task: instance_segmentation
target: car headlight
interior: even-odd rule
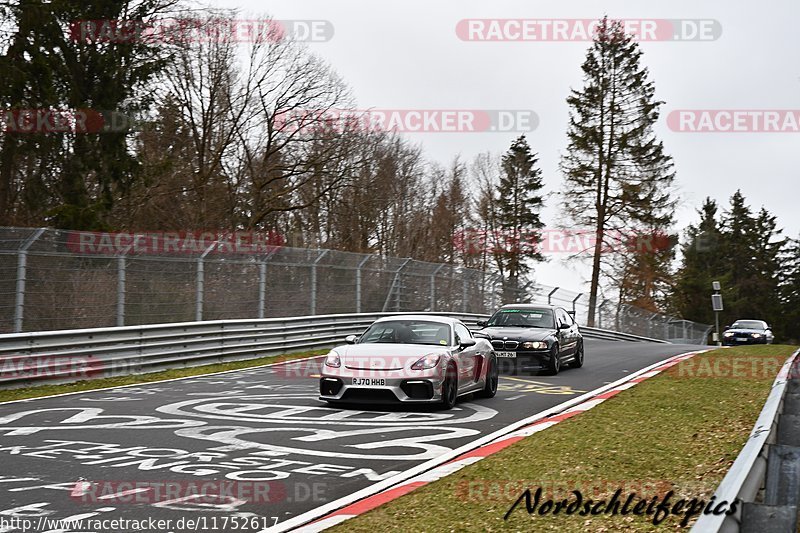
[[[759,338],[763,335],[760,333],[753,333],[752,336],[754,338]]]
[[[726,332],[722,334],[724,335],[722,336],[727,337],[732,337],[734,335],[733,332]]]
[[[432,368],[436,367],[439,363],[441,359],[441,354],[428,354],[421,358],[411,365],[411,369],[416,370],[423,370]]]
[[[522,345],[523,349],[547,349],[547,342],[537,341],[535,342],[524,342]]]
[[[339,354],[335,350],[331,350],[327,355],[325,361],[325,366],[337,368],[341,367],[341,359]]]

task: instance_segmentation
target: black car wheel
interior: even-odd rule
[[[457,378],[455,370],[452,366],[448,368],[446,376],[442,386],[442,396],[441,405],[442,409],[447,410],[451,409],[455,406],[457,398]]]
[[[576,349],[575,357],[571,365],[574,368],[581,368],[584,363],[584,347],[581,341]]]
[[[492,356],[488,361],[487,375],[484,389],[477,393],[478,396],[485,398],[491,398],[495,396],[497,391],[498,386],[499,374],[496,359]]]
[[[557,375],[561,368],[561,363],[559,355],[559,347],[555,343],[551,351],[551,356],[550,361],[548,365],[548,373],[551,375]]]

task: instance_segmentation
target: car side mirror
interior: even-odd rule
[[[723,331],[728,331],[726,330],[730,329],[731,326],[727,325],[725,327],[724,325]]]
[[[481,320],[477,321],[477,326],[483,328],[487,326],[488,324],[488,322],[484,320]]]
[[[568,329],[570,328],[570,325],[565,323],[561,323],[557,326],[559,330]]]
[[[347,335],[349,336],[345,337],[345,342],[348,344],[355,344],[358,339],[358,336],[354,335]]]
[[[476,345],[476,341],[475,340],[470,338],[471,339],[464,339],[460,341],[460,348],[462,349],[474,346]]]

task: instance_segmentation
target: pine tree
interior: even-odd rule
[[[575,224],[590,226],[595,231],[588,323],[593,326],[603,259],[604,249],[614,246],[613,239],[616,235],[638,229],[669,226],[676,202],[671,197],[674,175],[671,157],[664,153],[663,146],[654,136],[653,127],[658,118],[661,102],[654,99],[655,90],[647,69],[640,65],[641,52],[631,36],[625,35],[621,24],[604,18],[598,26],[594,41],[583,64],[584,86],[581,90],[572,90],[567,102],[571,108],[568,135],[569,143],[567,152],[561,159],[561,170],[565,176],[564,201],[566,213]]]
[[[797,240],[789,240],[782,256],[782,267],[779,289],[781,308],[780,319],[776,321],[775,335],[787,342],[797,343],[800,339],[800,235]]]
[[[9,39],[10,45],[0,57],[0,71],[5,72],[0,87],[0,100],[10,108],[104,112],[104,120],[116,117],[131,116],[149,108],[152,102],[153,82],[163,70],[169,58],[169,48],[132,37],[122,42],[106,42],[102,33],[94,34],[76,21],[146,21],[173,5],[173,0],[120,0],[100,2],[85,2],[78,0],[56,0],[49,2],[14,2],[6,14],[16,27]],[[36,135],[24,140],[18,135],[7,135],[0,147],[0,220],[20,220],[13,212],[24,213],[29,220],[71,229],[102,229],[108,226],[107,215],[116,199],[128,192],[139,172],[139,164],[131,150],[131,131],[116,124],[98,133]],[[10,191],[22,191],[12,197],[19,203],[13,206]]]
[[[539,249],[540,231],[543,226],[539,213],[543,205],[541,169],[537,167],[538,159],[532,152],[524,136],[520,136],[512,144],[510,148],[503,156],[501,162],[502,171],[497,190],[497,227],[502,234],[501,245],[494,249],[494,256],[500,273],[504,279],[504,301],[516,301],[523,298],[522,289],[523,278],[530,272],[529,261],[544,261]]]
[[[781,230],[777,228],[775,217],[762,208],[757,216],[753,215],[741,192],[737,191],[731,199],[730,209],[725,214],[722,225],[722,235],[728,266],[729,274],[723,295],[727,295],[726,310],[723,316],[730,321],[740,318],[753,318],[771,321],[779,312],[779,302],[778,289],[780,264],[778,258],[786,240],[780,239]]]
[[[673,293],[670,299],[673,305],[672,311],[679,316],[705,323],[711,323],[714,319],[709,297],[712,281],[720,281],[723,287],[729,287],[729,276],[724,262],[727,255],[724,249],[719,224],[717,202],[707,197],[698,213],[701,218],[697,225],[688,227],[685,233],[686,241],[682,249],[682,263],[676,274]]]

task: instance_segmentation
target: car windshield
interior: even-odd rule
[[[733,329],[751,329],[762,330],[766,329],[765,327],[765,323],[761,321],[751,320],[741,320],[736,322],[730,327]]]
[[[373,323],[359,339],[359,343],[380,343],[413,344],[446,346],[450,344],[451,330],[449,325],[438,322],[415,320],[393,320]]]
[[[545,328],[554,328],[555,324],[553,311],[550,309],[501,309],[489,319],[488,325],[494,327],[522,327]]]

